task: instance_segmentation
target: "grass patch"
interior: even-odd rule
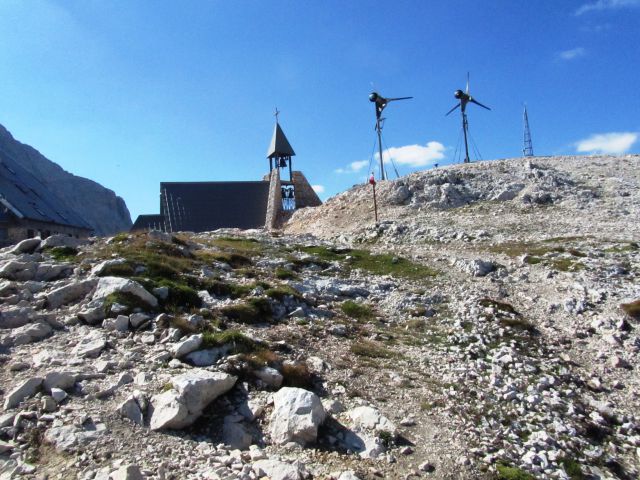
[[[299,300],[303,298],[299,292],[291,287],[286,285],[281,285],[281,286],[270,288],[265,291],[265,295],[269,297],[279,301],[283,301],[286,296],[291,296]]]
[[[61,246],[59,247],[53,247],[49,249],[46,249],[47,253],[54,259],[58,261],[65,262],[73,261],[77,259],[78,251],[76,248],[68,246]]]
[[[487,297],[485,297],[478,302],[480,306],[487,308],[492,308],[499,312],[511,314],[520,315],[513,306],[507,303],[498,301]]]
[[[640,320],[640,299],[639,299],[632,302],[620,305],[620,308],[630,317],[635,320]]]
[[[535,477],[527,472],[519,468],[515,467],[509,466],[503,463],[498,463],[497,468],[497,480],[535,480]]]
[[[305,246],[297,249],[314,257],[310,259],[295,259],[291,262],[299,266],[301,261],[307,265],[312,263],[325,267],[329,266],[329,262],[341,262],[345,273],[348,273],[350,268],[356,268],[364,270],[375,275],[391,275],[396,277],[414,279],[418,280],[438,275],[437,271],[431,268],[391,254],[372,254],[369,250],[341,248],[333,248],[321,246]]]
[[[570,458],[564,458],[559,461],[560,463],[571,480],[582,480],[586,478],[586,477],[583,473],[579,463],[575,460]]]
[[[227,306],[222,308],[221,312],[230,319],[240,323],[249,324],[261,323],[270,321],[272,317],[272,310],[269,301],[265,298],[250,298],[245,303]]]
[[[137,296],[127,292],[116,292],[109,295],[105,298],[105,312],[109,315],[113,306],[117,304],[125,306],[129,312],[130,312],[136,309],[140,309],[144,311],[152,311],[153,308]]]
[[[353,354],[364,357],[371,358],[377,358],[388,359],[396,357],[398,354],[375,342],[366,340],[361,340],[351,345],[350,350]]]
[[[257,343],[237,330],[227,330],[222,332],[203,332],[203,346],[206,348],[211,348],[220,347],[226,345],[230,345],[233,354],[242,353],[249,353],[255,351],[257,348]]]
[[[284,363],[280,370],[283,377],[283,386],[302,388],[308,389],[312,387],[313,381],[313,374],[305,363],[295,362],[297,363]]]
[[[282,280],[295,280],[299,278],[297,274],[290,270],[279,267],[280,268],[276,268],[275,273],[275,277]]]
[[[374,313],[370,306],[360,304],[350,300],[341,303],[340,307],[343,313],[350,317],[358,320],[362,320],[369,319],[374,317]]]
[[[121,232],[112,237],[112,242],[120,243],[125,242],[128,240],[129,240],[129,234],[125,232]]]
[[[568,272],[575,272],[584,269],[585,265],[582,263],[569,258],[561,258],[557,259],[553,259],[549,262],[549,266],[554,269],[559,271]]]

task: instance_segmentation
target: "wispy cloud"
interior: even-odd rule
[[[636,132],[610,132],[612,133],[594,134],[587,138],[579,141],[575,143],[576,151],[582,153],[622,154],[628,152],[633,145],[638,139],[640,135]]]
[[[339,168],[334,171],[337,173],[343,174],[346,173],[356,173],[360,171],[368,165],[369,161],[365,160],[361,160],[359,161],[355,161],[350,163],[347,167],[343,168]]]
[[[640,7],[640,0],[597,0],[592,2],[586,3],[581,6],[576,10],[575,15],[579,16],[589,12],[595,11],[614,10],[626,8]]]
[[[444,153],[446,149],[442,143],[435,141],[431,141],[424,145],[410,145],[399,147],[393,147],[389,148],[383,152],[383,157],[387,163],[392,159],[396,164],[414,167],[423,167],[431,165],[445,158]]]
[[[582,47],[578,47],[573,49],[562,51],[558,53],[558,57],[562,60],[572,60],[586,55],[586,50]]]
[[[325,189],[326,188],[322,185],[312,185],[312,189],[317,193],[324,193]]]

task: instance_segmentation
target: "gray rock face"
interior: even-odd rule
[[[39,247],[41,243],[41,239],[38,237],[34,238],[29,238],[22,241],[15,245],[9,252],[15,254],[28,253],[32,253]]]
[[[139,467],[135,465],[126,465],[128,466],[123,466],[111,474],[110,478],[113,480],[143,480],[143,477]]]
[[[37,313],[30,307],[23,307],[19,308],[11,308],[0,312],[0,329],[9,329],[21,327],[32,321],[37,317]]]
[[[271,436],[273,441],[279,445],[293,441],[302,445],[315,442],[317,438],[318,428],[324,420],[326,415],[319,397],[310,391],[298,388],[284,387],[274,395],[274,409],[271,419]]]
[[[170,352],[174,358],[180,358],[198,349],[201,345],[203,341],[203,334],[196,334],[190,336],[174,345],[170,348]]]
[[[6,129],[0,125],[0,148],[5,154],[9,155],[31,173],[68,206],[76,212],[90,224],[97,235],[108,235],[128,230],[132,224],[129,212],[123,199],[119,197],[112,191],[91,180],[73,175],[45,157],[32,147],[16,141]]]
[[[48,236],[42,243],[41,246],[42,249],[46,248],[61,247],[69,247],[76,248],[82,245],[88,244],[88,240],[84,239],[78,239],[65,235],[59,234]]]

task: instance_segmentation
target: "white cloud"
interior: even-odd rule
[[[441,143],[436,141],[431,141],[424,145],[410,145],[399,147],[393,147],[389,148],[382,153],[386,164],[392,159],[396,164],[405,165],[412,167],[425,167],[445,158],[444,152],[446,147]],[[380,158],[377,154],[375,158]]]
[[[587,138],[575,143],[577,152],[586,153],[619,154],[626,153],[639,138],[639,134],[635,132],[610,132],[612,133],[594,134]]]
[[[356,161],[352,162],[345,168],[339,168],[334,171],[337,173],[355,173],[361,171],[364,167],[368,165],[369,161],[365,160],[360,160],[362,161]]]
[[[586,51],[583,47],[578,47],[576,48],[560,52],[558,55],[560,59],[565,60],[571,60],[586,55]]]
[[[322,193],[325,191],[325,187],[322,185],[312,185],[312,189],[317,193]]]
[[[584,4],[576,10],[575,15],[577,16],[593,11],[613,10],[618,9],[633,7],[640,7],[640,0],[597,0],[592,2]]]

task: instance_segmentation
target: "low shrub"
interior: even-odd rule
[[[374,317],[374,313],[370,306],[360,304],[350,300],[341,303],[340,307],[343,313],[352,318],[360,320],[368,319]]]

